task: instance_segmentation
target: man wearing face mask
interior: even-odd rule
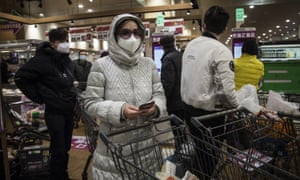
[[[18,88],[31,100],[36,103],[45,104],[45,119],[50,137],[50,175],[51,180],[65,180],[69,179],[67,170],[69,157],[68,152],[71,146],[71,141],[74,122],[74,108],[76,100],[76,90],[73,84],[74,78],[73,80],[71,61],[69,57],[69,44],[67,41],[68,35],[66,30],[62,28],[49,30],[49,42],[44,42],[39,45],[36,52],[36,55],[32,58],[18,70],[15,76],[15,82]]]
[[[92,64],[90,63],[92,62],[87,61],[87,52],[83,51],[81,51],[80,50],[78,59],[73,61],[74,69],[73,74],[75,79],[79,82],[78,87],[81,91],[84,91],[86,87],[86,83],[90,70]]]
[[[164,93],[160,78],[153,59],[141,56],[143,49],[143,41],[145,37],[145,29],[141,20],[137,17],[130,14],[121,14],[114,17],[108,35],[108,46],[109,55],[96,60],[92,66],[87,83],[87,86],[84,94],[86,98],[85,103],[85,110],[90,116],[101,119],[100,131],[104,133],[108,133],[144,123],[153,118],[166,115],[166,105]],[[111,155],[101,140],[99,140],[95,151],[93,155],[93,163],[91,177],[92,180],[120,180],[121,176],[115,166]],[[120,136],[114,136],[112,139],[113,143],[120,143],[124,144],[133,140],[137,137],[150,136],[153,129],[149,127],[125,133]],[[145,108],[139,108],[140,105],[150,101],[156,102]],[[145,161],[144,167],[150,168],[153,166],[150,161]],[[141,159],[148,158],[150,151],[141,154]],[[150,142],[145,140],[142,144],[148,147]],[[132,157],[128,157],[128,161],[133,162]],[[122,151],[122,153],[127,154],[127,152]],[[140,176],[138,179],[144,179]]]

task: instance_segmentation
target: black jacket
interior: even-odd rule
[[[166,51],[162,57],[161,79],[164,89],[167,102],[167,109],[168,113],[171,113],[178,110],[183,110],[183,103],[181,99],[180,90],[181,72],[182,54],[174,48],[171,48]]]
[[[92,64],[91,62],[84,60],[86,61],[78,60],[74,60],[73,63],[73,73],[74,77],[78,82],[79,80],[79,86],[78,88],[82,90],[82,91],[86,89],[86,84],[88,77]]]
[[[71,61],[67,54],[62,54],[57,51],[51,47],[49,42],[44,42],[39,45],[35,56],[32,58],[18,70],[15,76],[15,82],[18,88],[30,99],[35,102],[46,105],[46,109],[49,111],[59,112],[64,111],[73,111],[74,106],[76,101],[76,89],[74,88],[73,81]]]

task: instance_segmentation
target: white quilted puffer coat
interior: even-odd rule
[[[137,106],[150,100],[154,100],[158,108],[160,117],[166,115],[166,105],[164,93],[160,78],[153,60],[150,58],[140,56],[143,50],[142,43],[136,52],[133,54],[123,49],[116,43],[115,30],[116,25],[125,20],[131,19],[138,23],[138,27],[144,31],[144,27],[139,18],[129,14],[122,14],[113,19],[108,36],[109,46],[109,56],[101,58],[94,62],[89,75],[87,83],[87,87],[85,93],[85,109],[88,114],[96,118],[100,118],[100,131],[106,133],[120,129],[129,126],[129,122],[121,120],[122,106],[127,103]],[[106,147],[101,140],[98,140],[97,148],[94,153],[91,177],[92,180],[113,180],[120,179],[120,175],[118,171],[115,167],[111,157]],[[125,143],[141,135],[151,135],[152,132],[151,127],[140,131],[131,132],[117,136],[112,138],[113,143]],[[138,124],[148,120],[144,117],[140,117],[135,121]],[[139,146],[147,146],[148,142],[144,142]],[[145,39],[142,36],[142,41]]]

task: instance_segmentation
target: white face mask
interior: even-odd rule
[[[57,51],[61,53],[67,53],[65,54],[69,53],[69,43],[67,42],[62,42],[64,43],[59,43],[57,47]]]
[[[133,36],[135,35],[130,35],[132,36],[128,39],[124,39],[119,36],[118,37],[118,45],[124,49],[130,51],[128,52],[134,53],[139,47],[141,43],[141,39],[138,39]]]
[[[80,55],[79,58],[81,60],[87,60],[87,56],[85,55]]]

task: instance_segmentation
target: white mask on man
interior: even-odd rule
[[[65,54],[69,53],[69,43],[67,42],[62,42],[64,43],[59,43],[57,47],[57,51],[61,53],[65,53]]]
[[[79,59],[85,61],[83,60],[87,60],[87,56],[85,55],[79,55]]]
[[[118,36],[117,38],[119,46],[126,50],[127,50],[132,53],[134,53],[139,47],[141,43],[141,39],[133,37],[135,36],[133,35],[131,35],[131,37],[127,39],[123,39],[122,37]]]

